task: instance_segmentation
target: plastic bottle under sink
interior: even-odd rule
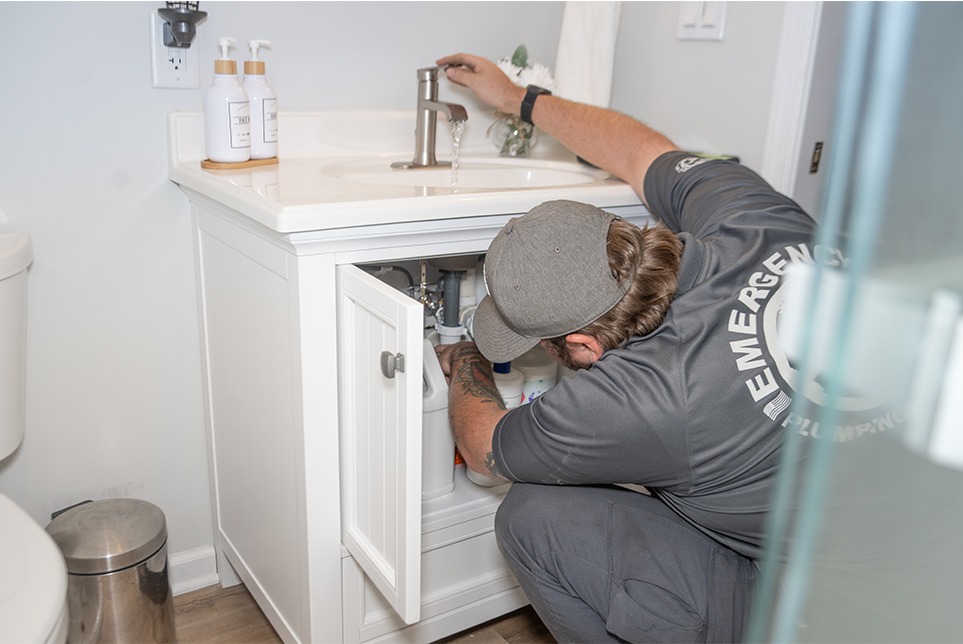
[[[449,493],[454,489],[454,473],[455,445],[448,419],[448,386],[430,338],[423,340],[423,365],[424,371],[422,457],[422,497],[424,501],[434,499]]]
[[[558,377],[558,364],[541,345],[535,345],[534,347],[518,358],[512,363],[514,369],[520,371],[523,377],[522,393],[524,403],[529,403],[555,385]]]
[[[523,373],[517,369],[514,369],[511,362],[493,364],[493,376],[496,387],[501,395],[504,403],[507,409],[512,409],[519,406],[524,403],[523,389],[524,379]]]

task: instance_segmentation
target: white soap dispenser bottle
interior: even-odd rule
[[[238,82],[236,61],[228,58],[228,52],[235,39],[221,36],[218,41],[222,58],[215,60],[213,84],[204,96],[205,151],[209,161],[229,163],[249,161],[251,156],[250,101]]]
[[[244,62],[244,79],[242,87],[248,95],[251,106],[251,159],[271,159],[278,155],[278,125],[277,116],[278,106],[276,94],[268,85],[265,76],[265,62],[258,59],[258,48],[270,46],[270,41],[250,40],[249,45],[251,59]]]

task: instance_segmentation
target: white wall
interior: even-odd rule
[[[203,61],[200,90],[153,89],[149,58],[149,9],[164,6],[159,2],[0,3],[0,22],[7,27],[0,54],[9,64],[1,88],[0,231],[24,231],[32,237],[36,256],[29,275],[28,400],[26,436],[19,452],[0,464],[0,488],[45,526],[52,511],[84,499],[131,496],[157,503],[167,515],[171,552],[186,551],[213,543],[202,399],[189,208],[187,199],[166,177],[166,115],[173,109],[199,109],[210,81],[218,36],[271,40],[273,49],[265,53],[269,78],[286,110],[357,107],[412,108],[417,95],[415,70],[448,53],[465,50],[492,57],[508,56],[523,41],[537,60],[554,61],[562,8],[560,3],[202,2],[209,16],[199,27],[196,43]]]
[[[731,2],[726,2],[727,12],[723,41],[681,41],[676,38],[680,2],[623,2],[616,57],[616,74],[611,107],[629,113],[664,133],[679,146],[694,151],[735,154],[758,173],[761,169],[784,6],[782,2]]]
[[[199,27],[195,45],[202,54],[200,90],[153,89],[149,61],[148,12],[163,2],[1,2],[0,21],[7,26],[0,53],[7,66],[0,103],[0,123],[4,124],[0,178],[0,230],[30,233],[36,252],[29,279],[28,398],[26,439],[18,453],[0,464],[0,488],[44,525],[52,511],[81,500],[128,496],[151,500],[166,512],[172,554],[210,546],[213,540],[201,387],[188,200],[166,177],[165,116],[171,109],[200,109],[219,35],[273,41],[264,58],[283,110],[353,107],[410,108],[415,98],[414,70],[449,52],[466,51],[494,58],[509,55],[517,44],[526,43],[532,59],[553,66],[563,6],[561,2],[202,2],[209,16]],[[612,105],[665,131],[682,145],[735,153],[757,168],[763,144],[782,4],[730,2],[725,43],[680,43],[674,40],[677,3],[624,3]],[[444,85],[441,97],[473,104],[461,90]]]

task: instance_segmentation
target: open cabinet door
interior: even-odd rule
[[[423,305],[354,266],[340,266],[337,275],[339,314],[340,413],[341,425],[343,544],[404,621],[410,624],[420,620],[422,445],[423,333]]]

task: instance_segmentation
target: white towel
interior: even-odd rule
[[[567,1],[565,5],[555,68],[556,94],[568,99],[601,107],[608,107],[611,96],[615,49],[620,14],[621,2],[600,0],[596,1]]]

